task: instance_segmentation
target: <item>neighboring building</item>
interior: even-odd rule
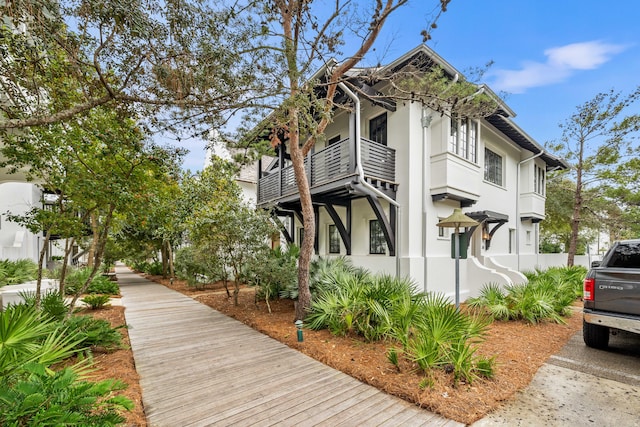
[[[273,157],[267,156],[263,156],[260,160],[242,166],[236,178],[236,182],[242,190],[243,200],[252,206],[256,205],[257,184],[258,174],[257,170],[260,164],[262,171],[273,161]],[[211,159],[214,155],[228,161],[232,161],[232,154],[220,139],[216,130],[211,130],[208,138],[210,142],[207,147],[205,156],[204,169],[212,164]]]
[[[347,255],[357,265],[376,271],[412,277],[420,290],[442,292],[452,297],[454,290],[454,262],[451,258],[451,230],[437,227],[437,223],[459,207],[481,225],[466,231],[468,257],[460,262],[461,300],[476,295],[483,284],[491,282],[507,284],[526,280],[519,270],[532,269],[537,265],[539,230],[538,223],[545,218],[545,178],[548,170],[568,167],[563,161],[549,154],[511,120],[516,115],[503,103],[492,116],[482,120],[450,117],[422,107],[420,103],[380,102],[361,93],[385,93],[383,82],[369,87],[358,78],[367,70],[355,70],[347,83],[361,89],[358,96],[341,88],[339,96],[357,105],[353,112],[339,111],[325,131],[326,143],[317,145],[306,159],[316,218],[316,254],[322,256]],[[275,207],[279,215],[289,215],[287,240],[299,244],[303,237],[300,201],[286,147],[278,147],[278,160],[259,176],[257,202],[259,207]],[[438,63],[452,79],[457,71],[426,46],[420,46],[378,71],[383,74],[419,59]]]
[[[0,207],[1,211],[0,220],[0,259],[18,260],[19,259],[29,259],[37,262],[39,253],[43,239],[40,233],[35,235],[25,228],[16,223],[7,220],[6,213],[9,212],[14,215],[18,215],[28,212],[32,207],[42,205],[42,193],[36,186],[30,183],[22,182],[5,182],[0,184]]]

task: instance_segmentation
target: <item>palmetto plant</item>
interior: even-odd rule
[[[331,263],[322,262],[322,273],[315,276],[316,292],[306,324],[311,329],[328,329],[335,334],[357,334],[370,341],[385,339],[394,340],[403,346],[401,351],[395,348],[389,349],[388,360],[398,368],[400,354],[417,365],[425,373],[436,367],[451,366],[456,382],[462,379],[469,382],[476,378],[473,344],[482,338],[488,321],[481,318],[470,317],[454,307],[448,299],[441,295],[431,294],[414,294],[414,284],[408,279],[399,279],[386,275],[374,276],[363,270],[354,270],[338,261],[332,269]]]
[[[123,410],[130,410],[133,406],[132,402],[123,396],[111,396],[113,392],[124,389],[127,385],[114,380],[107,380],[95,383],[81,380],[77,372],[69,367],[51,374],[41,364],[29,364],[24,367],[25,375],[12,384],[0,380],[0,424],[10,426],[71,425],[82,426],[118,426],[126,420],[118,413]]]
[[[24,305],[12,306],[0,313],[0,377],[7,377],[13,374],[29,363],[37,363],[47,366],[57,363],[69,357],[77,352],[77,348],[81,340],[77,335],[60,326],[50,318],[45,317],[32,307]]]
[[[0,260],[0,287],[11,284],[18,284],[27,282],[36,279],[38,267],[36,263],[28,259],[21,259],[16,261]]]
[[[504,320],[521,319],[533,323],[547,320],[559,323],[564,323],[563,317],[570,314],[570,307],[581,291],[583,277],[586,271],[583,267],[563,268],[551,268],[545,271],[538,270],[527,273],[529,283],[505,286],[503,290],[498,284],[488,284],[483,287],[478,297],[467,300],[470,307],[477,309],[482,308],[496,320]]]

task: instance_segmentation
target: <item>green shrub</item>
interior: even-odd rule
[[[152,275],[161,275],[163,272],[163,267],[161,261],[155,261],[151,262],[147,261],[136,261],[131,264],[131,267],[136,271],[137,271]]]
[[[26,304],[22,304],[9,307],[0,313],[0,380],[7,380],[22,371],[24,367],[31,363],[38,363],[48,366],[62,361],[82,349],[81,339],[72,331],[67,330],[51,318],[44,315],[33,307]]]
[[[125,387],[122,383],[111,380],[94,383],[79,380],[79,375],[86,374],[87,359],[56,372],[51,367],[82,351],[84,339],[79,336],[79,331],[53,319],[25,303],[9,307],[0,313],[0,425],[14,426],[31,425],[83,425],[106,426],[117,425],[125,421],[118,412],[132,409],[132,402],[121,396],[110,397],[112,393]]]
[[[222,264],[218,257],[214,257],[203,253],[193,246],[186,246],[176,251],[174,266],[175,272],[178,278],[185,280],[189,286],[198,289],[204,289],[208,283],[217,281],[218,277],[222,277]]]
[[[92,310],[99,309],[109,305],[110,297],[109,295],[99,294],[91,294],[93,295],[88,295],[81,299],[81,301],[88,305]]]
[[[316,294],[305,322],[309,329],[328,329],[336,335],[357,334],[370,341],[385,339],[394,340],[403,346],[402,355],[427,373],[434,368],[450,368],[456,385],[461,379],[469,383],[478,377],[474,355],[474,344],[483,338],[488,322],[485,318],[469,316],[456,309],[444,295],[427,294],[414,294],[414,285],[409,279],[399,279],[386,275],[371,275],[362,270],[346,268],[340,264],[335,268],[325,263],[321,274],[316,277]],[[399,367],[398,351],[392,348],[387,355],[389,362]]]
[[[292,289],[296,288],[295,295],[297,298],[297,258],[299,254],[298,246],[292,245],[285,250],[280,247],[266,251],[260,252],[249,261],[244,272],[245,281],[250,286],[256,287],[256,300],[260,299],[265,301],[270,311],[269,300],[281,297],[292,296]]]
[[[53,320],[62,320],[68,311],[70,306],[65,300],[64,298],[58,291],[46,290],[41,294],[41,314]],[[18,294],[23,300],[23,304],[35,309],[36,301],[36,295],[35,291],[23,291]]]
[[[80,315],[71,317],[64,322],[65,328],[78,337],[79,342],[78,347],[81,348],[89,347],[106,351],[116,350],[122,347],[122,336],[118,329],[125,327],[125,325],[115,328],[112,327],[108,321],[101,319],[96,319],[91,316],[85,315]]]
[[[0,287],[12,284],[19,284],[31,281],[37,278],[38,265],[34,262],[28,259],[21,259],[16,261],[0,260]]]
[[[90,294],[96,294],[119,295],[119,287],[117,282],[112,281],[107,277],[98,274],[95,275],[85,293]],[[72,295],[82,288],[90,276],[92,269],[88,268],[82,268],[74,270],[68,274],[65,280],[65,293],[68,295]]]
[[[496,320],[512,320],[519,319],[534,323],[547,320],[559,323],[564,323],[563,317],[570,315],[570,307],[573,303],[582,293],[582,282],[587,270],[583,267],[554,267],[544,271],[537,270],[525,273],[529,280],[528,284],[521,284],[506,286],[502,289],[497,284],[488,284],[483,287],[479,296],[468,300],[469,306],[476,309],[481,308]]]
[[[61,426],[65,425],[90,426],[116,426],[126,421],[118,412],[133,409],[133,403],[124,396],[110,396],[113,392],[124,389],[126,385],[120,381],[108,380],[94,383],[79,380],[78,375],[73,369],[68,368],[52,373],[48,372],[44,365],[32,363],[25,367],[25,375],[13,383],[0,380],[0,425],[13,426],[37,426],[42,425]]]

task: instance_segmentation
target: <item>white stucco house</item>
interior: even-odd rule
[[[451,230],[435,225],[458,208],[481,224],[465,231],[467,257],[460,262],[461,300],[477,295],[483,284],[490,282],[505,284],[527,280],[520,272],[538,265],[539,222],[545,218],[545,178],[548,170],[568,167],[565,162],[548,153],[513,121],[515,113],[502,102],[493,115],[481,120],[443,115],[422,107],[420,103],[384,102],[368,97],[367,92],[385,93],[384,82],[361,81],[359,71],[355,69],[349,80],[340,90],[340,96],[354,107],[351,111],[339,111],[325,131],[326,143],[319,143],[306,160],[316,219],[316,254],[320,256],[348,256],[355,264],[374,271],[410,276],[420,290],[440,292],[452,297],[454,290],[454,262],[451,255]],[[259,172],[257,202],[258,207],[274,208],[279,216],[289,216],[285,239],[298,244],[303,237],[300,202],[285,143],[284,149],[280,145],[277,159],[263,172]],[[421,45],[377,71],[382,74],[417,60],[434,61],[452,78],[459,72],[428,47]]]

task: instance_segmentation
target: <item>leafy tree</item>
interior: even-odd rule
[[[0,3],[0,14],[3,20],[0,30],[2,36],[0,70],[3,92],[9,101],[0,106],[0,129],[14,129],[58,123],[100,106],[135,105],[139,116],[148,118],[148,125],[164,129],[197,119],[209,125],[226,121],[225,113],[259,99],[273,83],[272,79],[261,76],[259,70],[268,68],[262,52],[251,45],[261,37],[262,27],[250,13],[242,13],[252,2],[203,2],[199,0],[164,1],[152,0],[126,2],[86,0],[11,0]],[[161,124],[156,118],[159,112],[163,112]]]
[[[562,136],[558,142],[550,146],[569,162],[572,174],[575,179],[575,189],[572,193],[571,233],[568,248],[568,265],[572,267],[578,246],[579,235],[584,220],[583,211],[591,202],[589,190],[600,188],[611,195],[621,191],[633,178],[638,176],[637,147],[632,143],[640,129],[640,114],[624,115],[640,99],[640,87],[634,92],[624,96],[619,92],[611,91],[601,93],[577,108],[576,112],[560,125]],[[605,188],[611,187],[612,191]]]
[[[100,108],[94,108],[76,123],[63,123],[35,128],[26,133],[17,133],[8,137],[10,142],[1,149],[6,161],[5,166],[9,165],[13,168],[30,167],[27,173],[28,178],[44,183],[45,188],[55,190],[57,196],[56,207],[53,211],[37,208],[23,218],[23,223],[35,231],[45,230],[46,236],[40,256],[40,272],[42,268],[47,239],[54,233],[69,239],[77,239],[87,232],[87,223],[91,220],[92,248],[91,257],[92,273],[73,300],[88,287],[99,268],[109,232],[117,214],[136,210],[148,203],[154,187],[163,181],[176,167],[176,153],[145,142],[144,135],[130,118],[128,111]],[[69,254],[67,251],[63,265],[67,264]],[[64,274],[60,280],[64,284]]]
[[[190,201],[193,210],[187,224],[189,240],[196,250],[210,257],[215,257],[219,262],[224,278],[229,270],[234,280],[234,304],[238,303],[239,284],[244,280],[245,267],[251,259],[265,248],[269,237],[277,230],[268,215],[262,211],[258,211],[242,202],[240,189],[234,180],[236,169],[235,165],[214,156],[212,160],[213,164],[185,183],[185,198]]]
[[[299,260],[298,281],[299,290],[296,319],[304,319],[310,305],[309,270],[315,237],[315,221],[309,186],[303,161],[318,141],[324,138],[323,133],[336,110],[350,108],[335,102],[339,86],[346,82],[349,72],[360,64],[373,47],[388,17],[398,9],[408,4],[409,0],[389,0],[365,2],[335,1],[329,9],[325,3],[303,0],[272,0],[259,14],[272,44],[264,47],[269,51],[277,72],[284,76],[283,81],[273,88],[274,100],[280,100],[277,110],[268,118],[271,143],[274,147],[287,142],[300,198],[305,238],[302,244]],[[456,83],[447,78],[441,69],[434,67],[430,72],[416,64],[412,64],[390,75],[371,75],[372,80],[388,82],[390,93],[385,95],[395,99],[421,103],[441,113],[482,116],[494,110],[496,104],[487,96],[472,97],[479,89],[463,79]],[[431,28],[435,28],[438,17],[446,10],[449,0],[439,0],[434,10],[435,18]],[[357,40],[352,51],[348,53],[343,52],[348,40]],[[334,62],[329,59],[336,56],[346,58],[341,62]],[[422,34],[424,42],[431,37],[426,29]],[[310,76],[318,68],[324,71],[323,75]],[[362,90],[352,87],[355,92]]]

